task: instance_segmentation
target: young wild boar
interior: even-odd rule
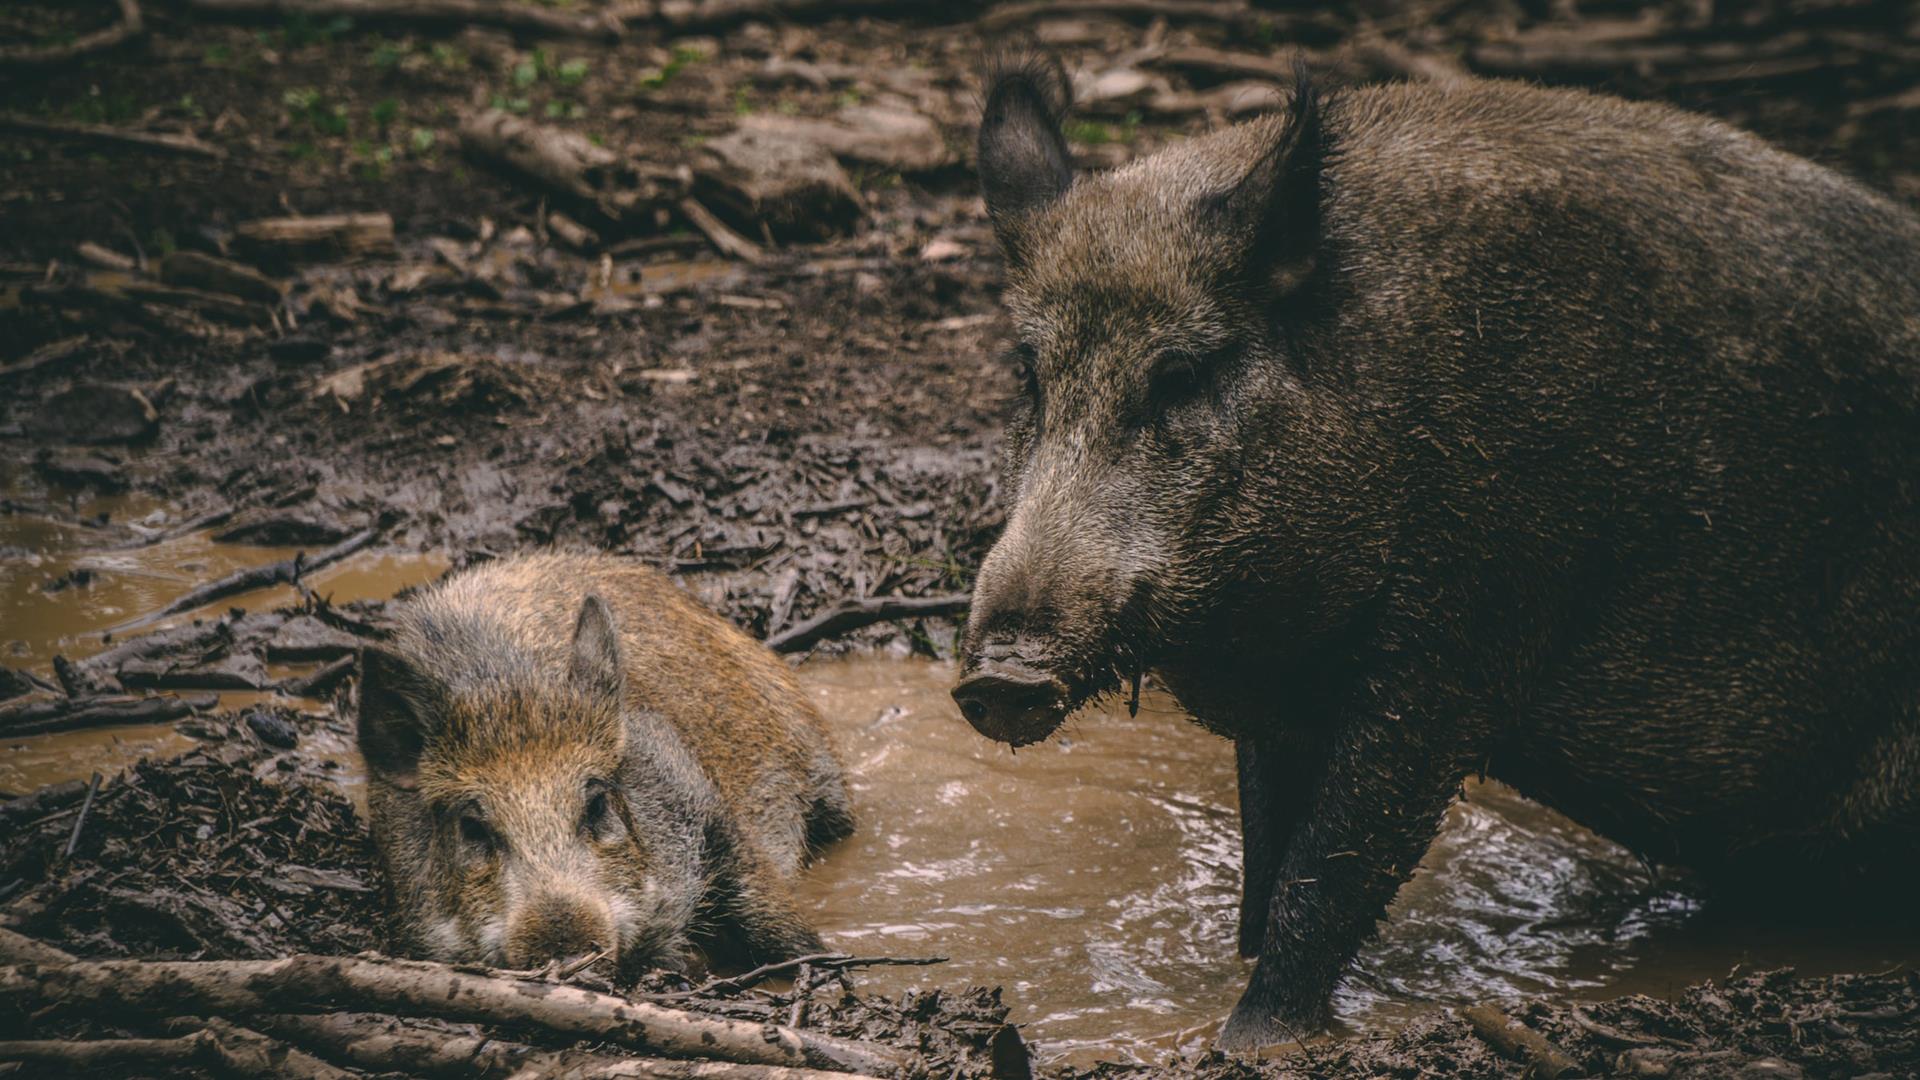
[[[682,965],[696,923],[751,960],[783,959],[820,950],[819,940],[795,907],[789,883],[814,846],[846,835],[852,824],[839,765],[819,718],[786,666],[739,630],[698,606],[665,578],[641,565],[609,556],[541,554],[503,560],[457,575],[405,604],[393,645],[363,651],[358,741],[368,767],[371,828],[389,882],[395,945],[413,955],[521,968],[608,948],[624,974]]]
[[[1662,107],[1507,83],[1397,85],[1321,95],[1302,83],[1285,112],[1194,139],[1109,174],[1074,179],[1060,129],[1064,85],[1053,68],[1027,63],[991,80],[978,145],[983,190],[1005,257],[1025,400],[1007,435],[1008,526],[979,572],[956,699],[976,729],[1015,746],[1047,737],[1081,702],[1154,669],[1200,722],[1237,741],[1245,849],[1241,950],[1259,962],[1220,1042],[1241,1049],[1325,1025],[1333,985],[1424,852],[1465,776],[1493,776],[1648,855],[1722,874],[1818,864],[1823,878],[1904,871],[1920,853],[1920,220],[1877,194],[1727,126]]]

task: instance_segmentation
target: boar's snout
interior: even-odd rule
[[[512,968],[534,968],[553,960],[567,960],[615,947],[617,943],[612,917],[605,904],[594,902],[586,898],[549,893],[531,901],[509,924],[505,941],[506,962]]]
[[[1064,720],[1069,700],[1068,688],[1057,678],[1015,658],[984,659],[954,689],[951,694],[969,723],[984,736],[1016,746],[1039,741],[1047,737]]]

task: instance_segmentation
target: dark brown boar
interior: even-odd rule
[[[1655,105],[1501,82],[1390,86],[1320,94],[1303,83],[1284,112],[1194,139],[1109,174],[1074,179],[1059,128],[1064,88],[1055,68],[1033,63],[1005,68],[991,81],[978,143],[982,186],[1004,253],[1025,396],[1007,434],[1008,526],[979,572],[955,698],[976,729],[1015,746],[1047,737],[1084,700],[1155,669],[1200,722],[1236,740],[1245,848],[1241,951],[1260,960],[1220,1042],[1238,1050],[1324,1026],[1333,985],[1426,849],[1465,776],[1485,772],[1648,855],[1725,876],[1815,866],[1821,883],[1905,872],[1920,854],[1920,221],[1849,180],[1719,123]]]
[[[456,575],[406,603],[392,647],[364,650],[358,741],[368,766],[371,827],[390,890],[394,943],[412,955],[521,968],[606,948],[624,973],[683,965],[692,926],[712,927],[716,943],[754,960],[784,959],[819,950],[819,940],[794,905],[789,883],[814,846],[845,835],[852,825],[840,767],[819,717],[784,663],[650,569],[615,557],[554,553],[510,558]]]

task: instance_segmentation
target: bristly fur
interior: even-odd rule
[[[1757,874],[1777,896],[1781,870],[1857,901],[1901,895],[1896,876],[1920,856],[1920,551],[1920,369],[1920,218],[1860,185],[1708,118],[1587,93],[1474,80],[1359,87],[1322,95],[1301,70],[1290,106],[1097,174],[1062,177],[1058,99],[1029,57],[989,84],[980,163],[1027,385],[1006,428],[1006,529],[980,567],[961,653],[968,720],[1011,746],[1047,738],[1081,702],[1152,668],[1197,719],[1236,741],[1245,850],[1241,948],[1261,961],[1221,1040],[1238,1049],[1325,1024],[1335,982],[1425,851],[1465,776],[1491,775],[1629,846],[1725,881]]]
[[[436,958],[525,968],[586,945],[611,948],[623,973],[683,962],[682,947],[708,912],[720,912],[720,944],[755,962],[785,959],[819,948],[788,892],[790,880],[815,845],[845,836],[852,824],[840,766],[819,716],[783,661],[643,565],[609,556],[545,553],[492,562],[447,579],[402,605],[392,647],[366,650],[360,699],[360,744],[368,765],[370,826],[386,872],[397,947]]]

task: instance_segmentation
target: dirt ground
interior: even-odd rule
[[[538,10],[585,24],[566,34],[393,18],[212,14],[193,0],[144,6],[144,34],[115,49],[47,63],[0,61],[0,511],[81,523],[104,549],[218,524],[263,542],[328,546],[371,528],[382,547],[446,553],[457,566],[535,544],[579,544],[652,559],[754,634],[773,637],[848,599],[962,596],[996,529],[996,432],[1014,385],[997,298],[1000,265],[967,165],[979,59],[995,42],[1030,34],[1062,55],[1086,106],[1069,130],[1080,165],[1106,168],[1269,104],[1295,50],[1332,82],[1501,75],[1667,100],[1739,123],[1909,203],[1920,202],[1920,11],[1897,3],[1338,3],[1267,8],[1172,0],[1052,5],[785,4],[544,5]],[[105,786],[73,857],[60,856],[82,794],[11,805],[0,856],[5,923],[87,956],[250,957],[374,948],[374,887],[351,808],[327,788],[283,781],[319,768],[276,742],[272,723],[216,712],[196,717],[204,748]],[[1920,1069],[1920,984],[1910,972],[1807,980],[1780,972],[1581,1009],[1535,1001],[1508,1010],[1590,1073],[1654,1076],[1915,1075]],[[53,674],[69,698],[132,688],[129,664],[202,672],[171,689],[230,689],[218,671],[278,647],[316,666],[308,697],[340,692],[353,643],[379,634],[380,604],[335,607],[314,596],[300,609],[212,621],[127,644]],[[1386,1037],[1311,1046],[1263,1066],[1200,1058],[1144,1071],[1200,1076],[1549,1075],[1447,1017]],[[894,1003],[813,988],[812,1023],[928,1050],[931,1074],[998,1075],[991,1046],[1006,1009],[985,991]],[[479,115],[573,135],[611,161],[557,181],[506,165],[461,129]],[[18,3],[0,9],[0,48],[55,51],[113,23],[113,3]],[[391,238],[352,253],[264,241],[251,221],[351,213],[391,216]],[[816,184],[776,189],[735,161],[740,130],[803,149]],[[892,620],[824,643],[829,650],[881,645],[947,655],[952,618]],[[77,519],[72,492],[135,491],[168,507],[146,520]],[[715,1009],[791,1010],[793,991],[699,997]],[[1,675],[0,695],[55,699],[46,673]],[[167,147],[126,143],[126,131],[168,136]],[[98,1017],[77,1020],[60,1033],[103,1030]]]

